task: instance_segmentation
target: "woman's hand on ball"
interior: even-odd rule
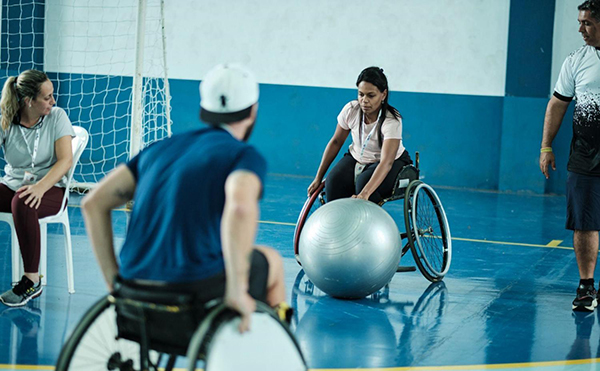
[[[370,194],[367,194],[363,192],[362,192],[357,195],[353,195],[352,198],[354,198],[366,200],[368,201],[370,196]]]

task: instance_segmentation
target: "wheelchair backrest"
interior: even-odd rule
[[[410,182],[414,181],[419,179],[419,169],[412,165],[407,165],[402,168],[397,177],[396,182],[396,188],[406,188]]]

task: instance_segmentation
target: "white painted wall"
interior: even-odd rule
[[[134,54],[125,53],[135,47],[135,30],[136,2],[131,1],[127,8],[115,0],[96,2],[92,0],[51,0],[46,4],[45,41],[45,67],[46,71],[60,72],[114,74],[131,74],[133,70],[133,62]]]
[[[578,12],[577,8],[584,0],[556,0],[556,5],[554,26],[553,47],[552,72],[551,91],[553,91],[562,65],[566,57],[573,51],[579,48],[585,44],[581,36],[578,31]]]
[[[261,83],[353,88],[358,73],[367,66],[376,65],[385,68],[392,90],[418,92],[503,96],[505,84],[509,11],[510,0],[441,0],[425,3],[420,0],[383,0],[372,2],[345,0],[174,0],[166,2],[166,17],[169,73],[172,78],[200,80],[210,68],[220,62],[233,61],[244,63],[255,72]],[[131,56],[122,51],[114,52],[100,47],[111,42],[122,43],[133,53],[131,42],[124,37],[120,39],[109,36],[112,30],[101,26],[90,33],[83,25],[95,27],[96,20],[120,17],[117,31],[125,33],[132,27],[131,10],[122,11],[110,7],[102,9],[101,2],[115,3],[115,0],[49,0],[47,20],[47,70],[108,73],[110,64],[127,63]],[[81,8],[85,3],[96,4],[96,11],[86,11]],[[134,0],[120,0],[130,7]],[[93,49],[92,53],[85,53],[83,46]],[[94,65],[85,58],[102,61]],[[76,4],[75,10],[64,10]]]

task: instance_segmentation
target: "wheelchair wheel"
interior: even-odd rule
[[[138,343],[118,338],[115,306],[110,303],[108,297],[104,297],[91,307],[82,318],[63,347],[59,356],[56,367],[56,371],[71,370],[108,370],[131,371],[140,370],[140,347]],[[150,351],[150,361],[154,364],[158,363],[159,356],[158,352]]]
[[[325,183],[324,180],[314,193],[309,197],[307,199],[299,215],[296,225],[294,233],[294,251],[296,260],[300,266],[301,264],[299,257],[299,244],[300,234],[305,223],[308,218],[315,210],[326,202],[325,200],[324,189]]]
[[[265,304],[257,301],[257,311],[252,315],[250,332],[242,335],[238,333],[236,320],[239,315],[222,304],[212,309],[202,322],[194,334],[188,347],[187,356],[189,362],[188,370],[193,371],[201,369],[205,371],[217,370],[224,371],[244,369],[249,370],[277,370],[306,371],[307,367],[299,346],[287,325],[281,322],[271,308]],[[235,349],[236,356],[230,356]]]
[[[452,250],[450,228],[441,201],[432,187],[420,181],[412,181],[406,190],[404,212],[407,235],[415,262],[425,278],[432,282],[441,281],[448,271],[451,263],[451,254]]]

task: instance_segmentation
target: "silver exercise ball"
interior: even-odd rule
[[[334,297],[353,299],[363,298],[385,286],[393,277],[400,262],[402,245],[398,229],[392,217],[381,207],[371,202],[358,199],[346,198],[332,201],[317,209],[308,219],[302,230],[299,241],[299,250],[300,260],[307,276],[322,291]]]

